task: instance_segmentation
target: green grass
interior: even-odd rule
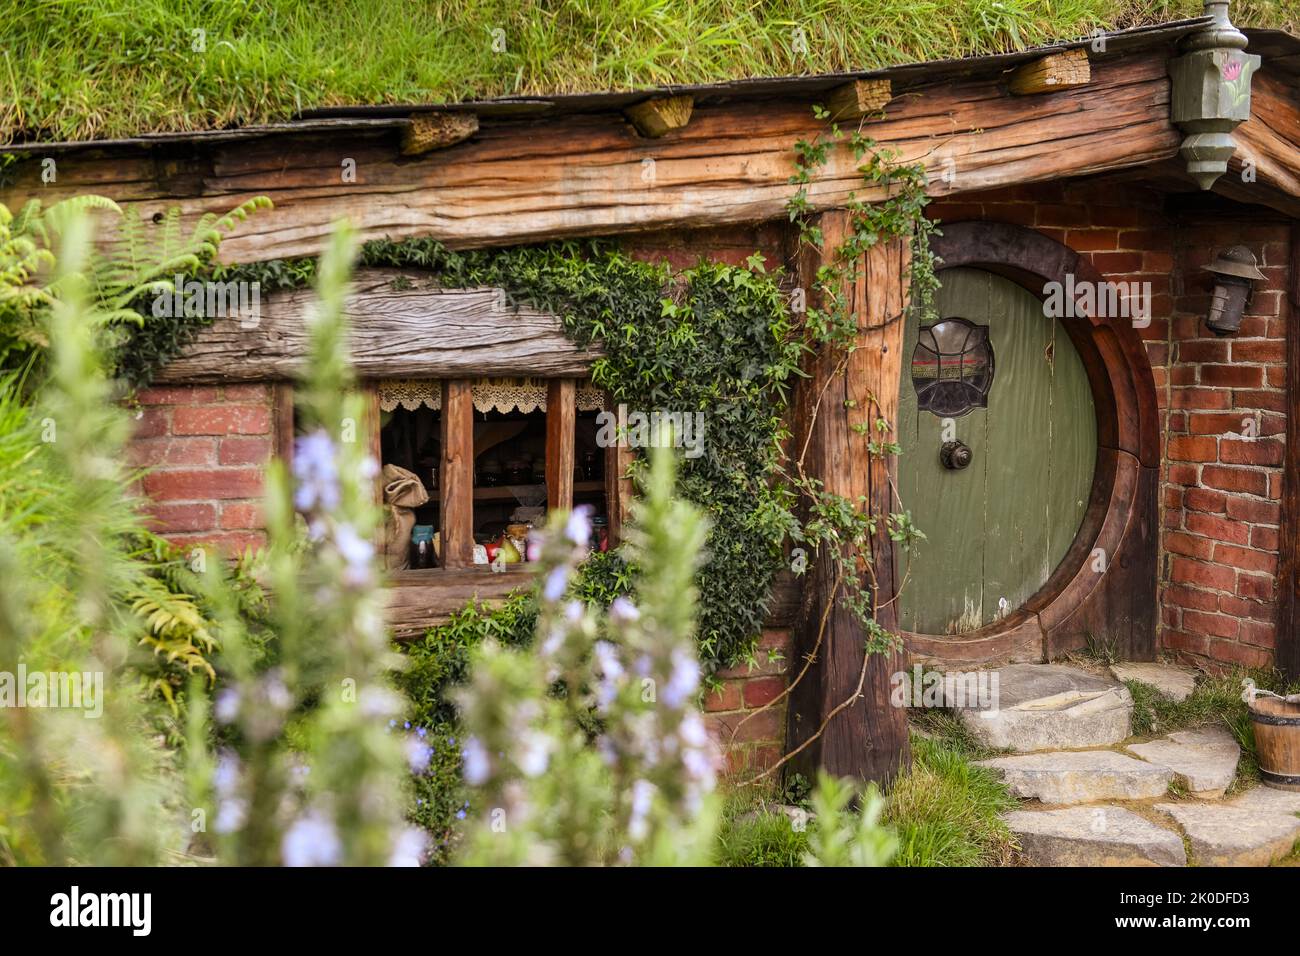
[[[1282,693],[1293,693],[1300,688],[1296,684],[1287,685],[1276,671],[1238,668],[1226,673],[1201,679],[1192,694],[1185,701],[1177,702],[1160,695],[1152,686],[1136,681],[1125,682],[1134,698],[1133,733],[1140,736],[1164,735],[1174,731],[1198,727],[1217,726],[1227,729],[1243,748],[1236,777],[1228,792],[1238,792],[1257,783],[1259,778],[1253,732],[1248,708],[1241,698],[1243,680],[1250,677],[1258,687]]]
[[[1096,27],[1129,26],[1200,14],[1201,0],[691,0],[426,0],[48,0],[12,0],[0,21],[0,141],[101,138],[282,120],[302,109],[335,105],[434,102],[511,94],[561,93],[881,67],[902,62],[1003,51],[1086,34]],[[1237,23],[1300,29],[1300,17],[1293,0],[1234,0]],[[192,49],[199,29],[204,31],[204,52]]]
[[[913,765],[895,781],[887,795],[883,822],[896,831],[901,844],[892,865],[916,867],[993,866],[1010,864],[1015,848],[1014,838],[999,816],[1019,805],[992,772],[972,765],[972,760],[992,754],[973,745],[955,718],[948,724],[927,716],[927,737],[913,736]],[[717,866],[799,866],[807,845],[807,832],[797,832],[776,805],[781,802],[774,793],[749,789],[728,793],[718,839]]]

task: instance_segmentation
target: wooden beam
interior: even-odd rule
[[[449,380],[442,383],[441,433],[442,465],[440,478],[441,566],[448,569],[472,567],[473,561],[473,509],[474,433],[472,389],[470,380]]]
[[[842,85],[832,90],[827,99],[826,107],[830,113],[833,120],[859,119],[883,110],[893,97],[891,80],[885,79],[859,79]]]
[[[573,505],[573,478],[575,462],[576,413],[576,382],[572,379],[552,379],[548,384],[546,419],[546,457],[545,468],[548,511],[569,510]]]
[[[532,586],[533,566],[526,564],[508,565],[505,573],[494,573],[485,567],[441,570],[409,570],[388,572],[388,586],[385,590],[385,618],[395,637],[406,639],[422,636],[429,627],[445,623],[472,599],[496,607],[515,590]]]
[[[1268,206],[1300,219],[1300,166],[1296,158],[1300,153],[1300,93],[1282,77],[1269,75],[1266,71],[1252,76],[1251,117],[1231,134],[1238,145],[1236,156],[1231,160],[1229,173],[1215,182],[1214,191],[1239,201]]]
[[[687,95],[682,96],[652,98],[627,108],[623,112],[642,136],[649,138],[658,138],[673,130],[684,128],[690,120],[694,106],[694,97]]]
[[[1290,232],[1290,268],[1286,330],[1286,442],[1284,451],[1283,480],[1279,541],[1279,566],[1277,580],[1278,617],[1275,651],[1277,667],[1292,680],[1300,679],[1300,223],[1295,223]]]
[[[796,140],[813,138],[824,129],[803,97],[718,101],[697,105],[688,127],[661,139],[647,140],[610,114],[586,113],[485,122],[478,135],[460,146],[411,158],[395,157],[390,134],[279,136],[160,158],[138,147],[109,154],[89,150],[61,157],[57,184],[41,184],[39,161],[11,167],[12,184],[0,191],[0,199],[12,209],[37,196],[47,203],[81,192],[95,192],[119,200],[145,219],[178,205],[188,225],[205,212],[223,212],[243,199],[266,194],[278,207],[241,223],[220,247],[223,262],[242,262],[319,253],[334,221],[347,216],[364,239],[429,236],[460,248],[505,245],[584,235],[603,235],[781,219],[794,189],[789,182]],[[872,124],[873,138],[902,162],[925,164],[932,194],[950,194],[1131,168],[1175,156],[1183,136],[1168,119],[1169,84],[1163,52],[1094,63],[1092,84],[1051,97],[1011,97],[999,79],[961,80],[909,92],[893,101],[886,116]],[[834,149],[808,185],[808,202],[815,211],[845,206],[852,194],[865,203],[884,198],[882,187],[864,184],[851,149]],[[356,183],[341,182],[341,163],[355,161]]]
[[[1028,95],[1061,91],[1087,85],[1091,80],[1091,67],[1087,51],[1081,47],[1049,55],[1021,66],[1013,71],[1008,82],[1009,90],[1016,95]]]
[[[891,706],[891,675],[906,668],[900,651],[864,657],[866,637],[859,620],[842,605],[833,556],[818,552],[805,580],[805,601],[795,633],[795,660],[802,661],[815,654],[813,668],[792,693],[787,738],[790,751],[809,743],[790,764],[808,775],[819,768],[836,775],[888,783],[910,760],[905,708]],[[874,417],[896,414],[901,363],[903,314],[907,304],[908,255],[905,244],[896,242],[875,248],[861,264],[854,282],[844,292],[851,314],[856,317],[861,330],[844,372],[836,373],[845,355],[825,348],[813,361],[809,378],[800,382],[795,433],[807,437],[805,468],[830,492],[856,502],[865,497],[873,510],[891,510],[888,462],[871,462],[864,446],[869,437],[857,433],[854,427],[865,423],[875,437]],[[875,618],[884,628],[896,629],[893,548],[883,527],[870,548],[876,583]],[[851,228],[848,214],[838,211],[820,216],[825,250],[810,250],[800,263],[800,275],[807,289]]]
[[[442,289],[430,285],[428,275],[413,271],[365,269],[359,271],[347,304],[353,365],[360,376],[372,378],[416,377],[429,378],[493,375],[552,377],[584,375],[598,353],[578,349],[563,331],[560,318],[527,308],[511,309],[498,289]],[[158,374],[159,383],[188,383],[273,381],[293,378],[303,369],[309,348],[306,321],[317,301],[313,289],[303,289],[269,294],[255,323],[246,315],[219,317]]]
[[[403,131],[401,150],[402,156],[414,156],[450,146],[466,140],[479,130],[479,120],[475,114],[464,112],[424,112],[411,115],[410,123]]]

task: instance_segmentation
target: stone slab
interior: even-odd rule
[[[1223,796],[1226,789],[1233,782],[1240,757],[1240,748],[1233,736],[1223,728],[1212,727],[1174,732],[1162,738],[1145,743],[1127,745],[1127,750],[1147,761],[1168,768],[1182,780],[1191,794],[1204,799],[1216,799]]]
[[[976,763],[999,772],[1012,795],[1025,799],[1036,799],[1046,804],[1064,805],[1119,800],[1139,800],[1165,797],[1173,777],[1173,771],[1109,750],[1089,751],[1051,751],[996,758]]]
[[[1203,866],[1267,866],[1286,856],[1300,837],[1300,817],[1264,812],[1224,803],[1168,803],[1155,805],[1155,809],[1176,821],[1188,838],[1195,862]]]
[[[1196,672],[1194,669],[1178,665],[1155,662],[1121,662],[1110,666],[1110,672],[1119,681],[1135,680],[1150,685],[1163,695],[1175,701],[1183,701],[1194,692]]]
[[[989,748],[1028,752],[1108,746],[1126,739],[1130,734],[1133,701],[1126,687],[1112,680],[1067,665],[1021,664],[999,667],[993,708],[962,707],[963,701],[953,696],[953,687],[945,685],[947,704],[958,708],[957,713],[976,739]]]
[[[1038,811],[1013,811],[1003,817],[1018,838],[1025,858],[1036,866],[1186,866],[1186,853],[1181,837],[1171,830],[1165,829],[1129,810],[1113,806],[1100,805]]]

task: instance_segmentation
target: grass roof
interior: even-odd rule
[[[260,0],[10,0],[13,11],[0,18],[0,142],[110,138],[150,132],[193,130],[284,120],[307,108],[365,104],[444,102],[502,95],[632,89],[663,84],[869,69],[912,61],[1007,51],[1083,35],[1098,27],[1113,29],[1200,15],[1202,0]],[[1239,26],[1270,26],[1300,33],[1300,0],[1233,0],[1233,17]]]

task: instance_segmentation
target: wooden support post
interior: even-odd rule
[[[403,130],[401,154],[405,156],[419,155],[464,141],[478,131],[480,123],[476,114],[465,112],[425,112],[412,114],[409,125]]]
[[[825,491],[856,501],[865,497],[874,511],[892,511],[889,460],[871,460],[865,445],[869,439],[888,441],[891,435],[877,432],[872,423],[881,416],[894,425],[901,371],[902,331],[907,300],[908,251],[905,243],[894,242],[874,249],[860,265],[855,281],[844,291],[850,313],[856,317],[861,333],[842,373],[836,372],[846,360],[843,351],[824,349],[813,361],[798,398],[796,435],[807,439],[805,471],[823,482]],[[891,706],[891,677],[906,666],[903,652],[872,655],[864,661],[865,632],[858,620],[841,605],[834,562],[819,552],[804,581],[805,595],[795,638],[796,662],[815,653],[815,663],[792,695],[787,738],[791,750],[807,742],[826,721],[821,736],[806,747],[791,765],[807,773],[817,770],[887,783],[911,760],[905,709]],[[896,628],[895,576],[892,546],[883,526],[870,548],[876,583],[875,620],[888,630]],[[840,211],[822,215],[823,251],[811,251],[799,266],[804,287],[813,288],[813,278],[850,231],[849,215]],[[869,424],[870,436],[857,433],[854,425]]]
[[[841,121],[861,118],[884,109],[893,97],[891,80],[885,79],[862,79],[849,82],[832,90],[827,99],[827,107],[833,120]]]
[[[279,382],[274,387],[273,400],[275,456],[282,461],[287,468],[291,468],[295,439],[295,427],[293,384],[289,382]]]
[[[1300,679],[1300,224],[1293,224],[1290,236],[1290,275],[1286,332],[1286,384],[1285,407],[1287,411],[1279,542],[1279,565],[1277,581],[1278,615],[1275,651],[1277,667],[1292,680]]]
[[[548,383],[548,392],[546,418],[546,459],[545,468],[548,512],[571,509],[573,505],[576,419],[576,382],[572,379],[551,379]]]
[[[442,471],[439,483],[441,498],[441,563],[444,568],[463,568],[473,565],[473,468],[474,464],[472,387],[470,380],[445,380],[442,385],[441,433],[442,457]]]
[[[1029,95],[1064,90],[1087,85],[1091,80],[1091,67],[1087,52],[1084,48],[1077,48],[1050,55],[1023,65],[1012,72],[1009,82],[1009,90],[1015,95]]]
[[[694,101],[691,95],[671,97],[657,97],[646,100],[625,109],[624,113],[643,137],[658,138],[675,129],[685,127],[689,121],[693,111]]]

